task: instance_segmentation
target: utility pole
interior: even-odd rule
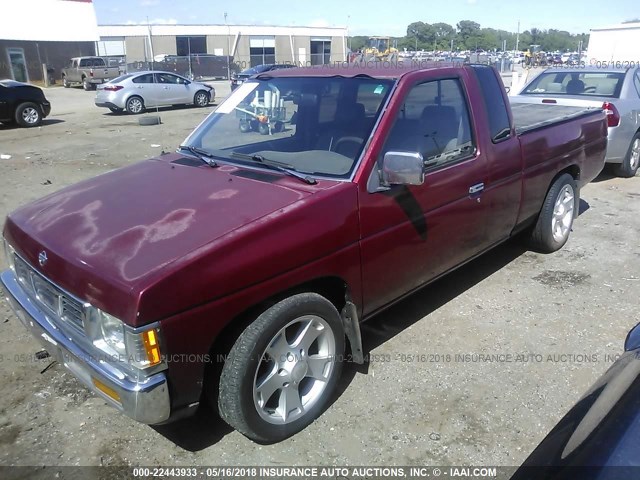
[[[229,80],[231,79],[230,74],[230,59],[231,55],[230,40],[230,27],[227,22],[227,12],[224,12],[224,18],[225,24],[227,27],[227,79]]]

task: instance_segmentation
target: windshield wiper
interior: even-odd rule
[[[312,185],[317,184],[317,180],[307,175],[297,171],[287,164],[268,159],[261,155],[257,154],[246,154],[238,152],[232,152],[230,156],[259,163],[299,179],[308,184]]]
[[[205,163],[209,166],[213,168],[217,167],[218,163],[213,159],[214,157],[213,155],[205,150],[196,147],[184,145],[180,145],[179,148],[187,151],[191,153],[191,154]]]

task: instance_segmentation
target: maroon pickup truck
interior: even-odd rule
[[[365,362],[359,324],[393,303],[522,231],[537,251],[554,252],[566,242],[579,206],[579,190],[603,169],[608,125],[603,111],[532,104],[511,111],[500,77],[488,66],[418,68],[311,68],[271,71],[244,82],[173,153],[152,158],[69,187],[16,210],[7,218],[3,234],[9,269],[1,275],[5,293],[20,320],[65,367],[107,402],[136,420],[150,424],[164,423],[194,411],[200,402],[209,402],[233,428],[258,441],[277,441],[300,431],[320,414],[334,390],[345,361]]]

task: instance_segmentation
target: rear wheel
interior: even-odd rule
[[[26,127],[34,127],[40,125],[42,121],[42,113],[39,106],[34,103],[30,102],[26,102],[21,104],[16,108],[15,115],[15,119],[17,123],[21,126]]]
[[[209,98],[209,94],[202,90],[195,93],[194,98],[194,102],[195,106],[200,107],[204,107],[208,105],[210,100]]]
[[[84,90],[86,91],[90,91],[93,90],[93,85],[85,78],[83,78],[82,82]]]
[[[270,131],[269,124],[265,123],[259,123],[258,128],[258,132],[262,135],[268,135]]]
[[[282,440],[304,429],[321,413],[335,388],[341,372],[345,338],[340,316],[334,305],[325,298],[315,293],[303,293],[285,299],[268,309],[244,330],[233,346],[222,369],[219,383],[218,406],[221,417],[231,426],[248,437],[260,441],[272,442]]]
[[[131,114],[139,114],[143,112],[145,108],[144,103],[142,98],[137,96],[132,96],[127,100],[126,105],[126,111]]]
[[[108,107],[111,112],[115,114],[119,114],[123,112],[124,111],[120,108],[110,107]]]
[[[640,165],[640,133],[637,133],[633,138],[626,156],[621,164],[615,166],[614,171],[617,176],[628,178],[635,176]]]
[[[568,174],[563,174],[554,181],[548,192],[536,223],[529,238],[529,244],[532,249],[544,253],[549,253],[559,250],[567,242],[579,204],[579,195],[576,183],[572,176]]]

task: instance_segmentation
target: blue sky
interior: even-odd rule
[[[147,17],[152,23],[207,24],[224,23],[224,12],[228,12],[228,23],[235,24],[302,25],[319,26],[348,26],[351,35],[404,35],[408,24],[414,21],[423,21],[429,23],[444,22],[454,25],[461,19],[477,21],[481,26],[516,31],[519,19],[521,24],[521,31],[535,27],[542,29],[554,28],[577,33],[588,33],[590,28],[605,26],[640,17],[640,0],[537,0],[525,3],[518,0],[385,0],[318,0],[314,1],[294,0],[265,1],[261,0],[208,1],[204,0],[93,0],[99,24],[144,23]]]

